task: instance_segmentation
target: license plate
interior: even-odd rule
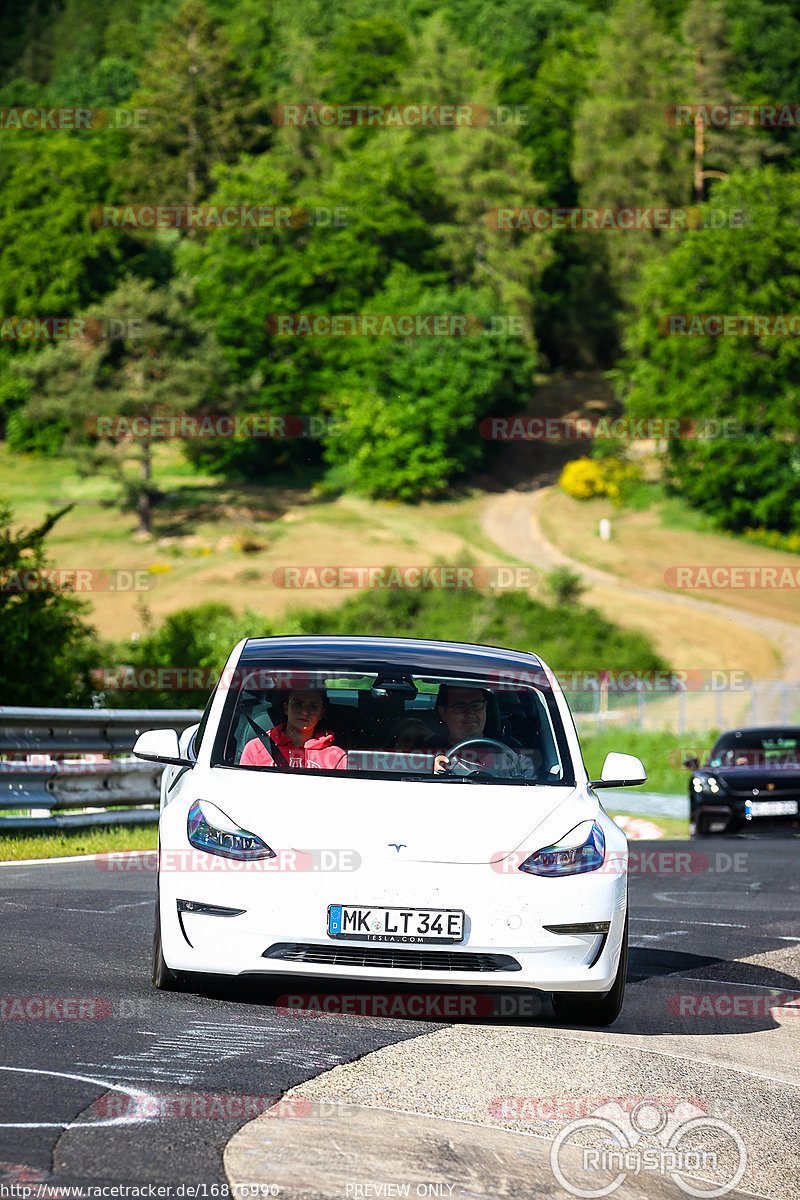
[[[747,810],[752,817],[763,816],[781,816],[796,815],[798,811],[798,800],[785,800],[783,801],[750,801],[747,805]]]
[[[328,909],[328,935],[333,938],[349,940],[415,944],[433,944],[456,943],[463,940],[465,915],[463,910],[452,910],[332,905]]]

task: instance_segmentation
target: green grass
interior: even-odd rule
[[[641,759],[647,772],[646,791],[686,795],[688,790],[688,770],[679,765],[682,758],[710,747],[717,736],[716,730],[703,735],[691,734],[676,734],[664,731],[642,731],[635,729],[610,729],[603,732],[580,737],[583,755],[590,777],[599,779],[605,755],[612,750],[635,755]]]
[[[99,853],[124,850],[154,850],[157,846],[157,824],[153,822],[144,825],[130,826],[94,827],[84,830],[5,833],[0,829],[0,861],[46,858]]]

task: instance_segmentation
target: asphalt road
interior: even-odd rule
[[[31,1181],[54,1185],[225,1184],[221,1153],[231,1136],[274,1098],[337,1065],[443,1027],[429,1022],[362,1016],[300,1017],[283,1015],[257,985],[185,995],[154,992],[149,979],[154,879],[150,872],[111,873],[88,860],[80,863],[16,864],[0,866],[0,890],[6,917],[0,955],[0,1186]],[[634,872],[630,880],[632,982],[676,975],[683,991],[720,991],[694,982],[705,979],[800,993],[792,952],[800,949],[800,840],[717,839],[691,843],[634,843]],[[670,1033],[690,1060],[696,1035],[710,1035],[717,1018],[697,1019],[666,1000],[662,1008],[632,1005],[608,1034],[592,1033],[592,1040]],[[758,1071],[789,1081],[798,1071],[778,1041],[774,1064],[760,1041]],[[778,1028],[768,1012],[762,1019],[742,1018],[740,1033]],[[553,1014],[547,1005],[535,1020],[552,1031]],[[270,982],[271,997],[290,989],[290,981]],[[720,1019],[722,1032],[738,1032],[729,1014]]]

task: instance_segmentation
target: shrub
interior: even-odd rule
[[[596,460],[585,457],[566,463],[559,480],[559,484],[567,494],[578,500],[585,500],[600,496],[605,496],[611,499],[614,504],[622,504],[628,492],[641,480],[641,472],[635,464],[627,462],[618,456],[607,457],[601,460]]]

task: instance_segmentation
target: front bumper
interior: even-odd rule
[[[270,874],[264,871],[164,872],[160,875],[161,930],[165,961],[174,970],[226,975],[277,975],[401,984],[443,984],[501,989],[524,988],[546,991],[604,992],[612,986],[617,972],[627,899],[625,871],[594,872],[558,879],[537,878],[518,871],[504,876],[487,865],[381,863],[370,869],[363,865],[356,874]],[[332,903],[464,909],[467,916],[464,939],[458,944],[412,946],[329,938],[326,933],[327,907]],[[555,933],[543,927],[599,921],[610,923],[607,933]],[[179,900],[237,910],[236,915],[178,910]],[[304,947],[303,953],[286,955],[280,947]]]

